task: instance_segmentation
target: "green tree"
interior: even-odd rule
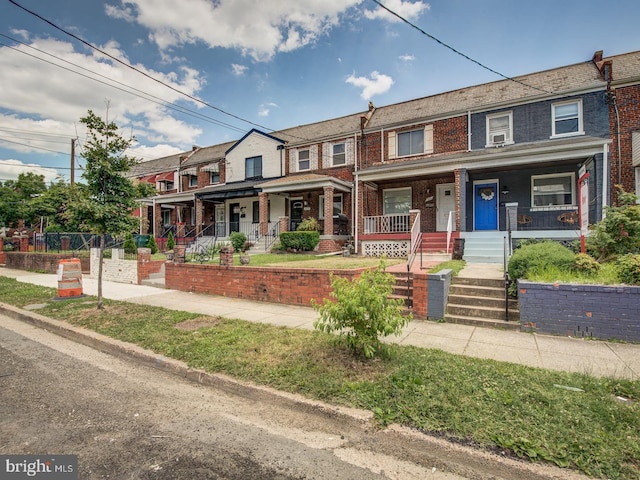
[[[175,241],[174,238],[173,233],[174,232],[170,231],[169,232],[166,245],[168,250],[172,251],[175,245]]]
[[[158,252],[158,248],[153,234],[151,234],[149,238],[148,242],[146,246],[148,248],[151,250],[151,254],[154,254]]]
[[[320,318],[314,322],[314,327],[318,330],[329,333],[337,332],[341,336],[345,338],[350,349],[354,352],[369,358],[383,347],[379,338],[394,334],[398,335],[411,319],[411,315],[405,317],[402,313],[403,299],[390,299],[395,281],[393,276],[385,271],[385,264],[382,260],[377,268],[363,272],[361,276],[352,281],[331,274],[332,297],[336,300],[325,299],[322,305],[312,302],[314,308],[320,312]]]
[[[128,254],[135,254],[137,250],[135,242],[132,234],[130,232],[126,234],[123,246],[124,251]]]
[[[139,220],[130,214],[137,207],[136,200],[140,191],[126,175],[138,161],[124,153],[135,139],[124,139],[118,132],[118,127],[115,123],[104,120],[89,110],[87,115],[79,121],[87,127],[87,141],[81,155],[87,162],[82,176],[86,182],[88,195],[71,205],[71,217],[77,219],[81,227],[85,227],[91,232],[100,236],[98,280],[98,309],[103,309],[102,284],[102,262],[104,254],[105,235],[122,236],[135,230]]]

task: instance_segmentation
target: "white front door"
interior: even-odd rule
[[[453,228],[451,229],[455,230],[455,210],[456,206],[455,183],[451,183],[447,184],[440,184],[436,185],[436,231],[447,231],[447,226],[450,212],[452,212]]]

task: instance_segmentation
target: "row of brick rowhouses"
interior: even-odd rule
[[[605,206],[616,203],[615,184],[621,184],[625,190],[640,192],[640,51],[606,58],[598,51],[590,61],[380,107],[370,103],[367,110],[347,116],[273,132],[252,130],[236,141],[202,148],[138,164],[132,172],[137,179],[155,184],[158,195],[143,200],[140,214],[148,220],[149,230],[158,238],[173,230],[178,237],[191,238],[198,236],[226,239],[231,231],[243,231],[255,244],[274,242],[281,231],[294,230],[303,219],[312,217],[320,221],[322,251],[338,251],[346,241],[353,241],[358,252],[368,255],[406,256],[421,238],[427,250],[450,250],[453,238],[465,238],[465,258],[469,261],[502,261],[505,231],[516,237],[575,239],[579,237],[578,192],[579,175],[588,172],[589,222],[601,220]]]

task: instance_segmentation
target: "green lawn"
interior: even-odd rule
[[[106,300],[104,311],[97,311],[95,297],[53,303],[57,291],[0,277],[0,301],[20,307],[30,304],[46,303],[38,313],[151,349],[161,354],[185,361],[192,367],[217,372],[332,403],[371,410],[380,424],[396,423],[483,448],[507,450],[521,457],[576,469],[594,477],[615,479],[640,478],[640,382],[552,371],[450,354],[437,350],[391,345],[383,356],[367,361],[352,357],[346,348],[330,335],[217,317],[210,317],[146,306]]]

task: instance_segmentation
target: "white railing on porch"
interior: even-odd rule
[[[449,254],[450,252],[451,238],[454,224],[454,220],[455,212],[453,211],[449,211],[447,226],[447,242],[446,253]]]
[[[364,217],[364,234],[390,233],[406,233],[410,232],[410,218],[409,214],[395,214],[391,215],[373,216]]]
[[[410,253],[414,253],[416,250],[421,231],[421,218],[420,211],[417,211],[413,224],[411,228],[411,234]]]

